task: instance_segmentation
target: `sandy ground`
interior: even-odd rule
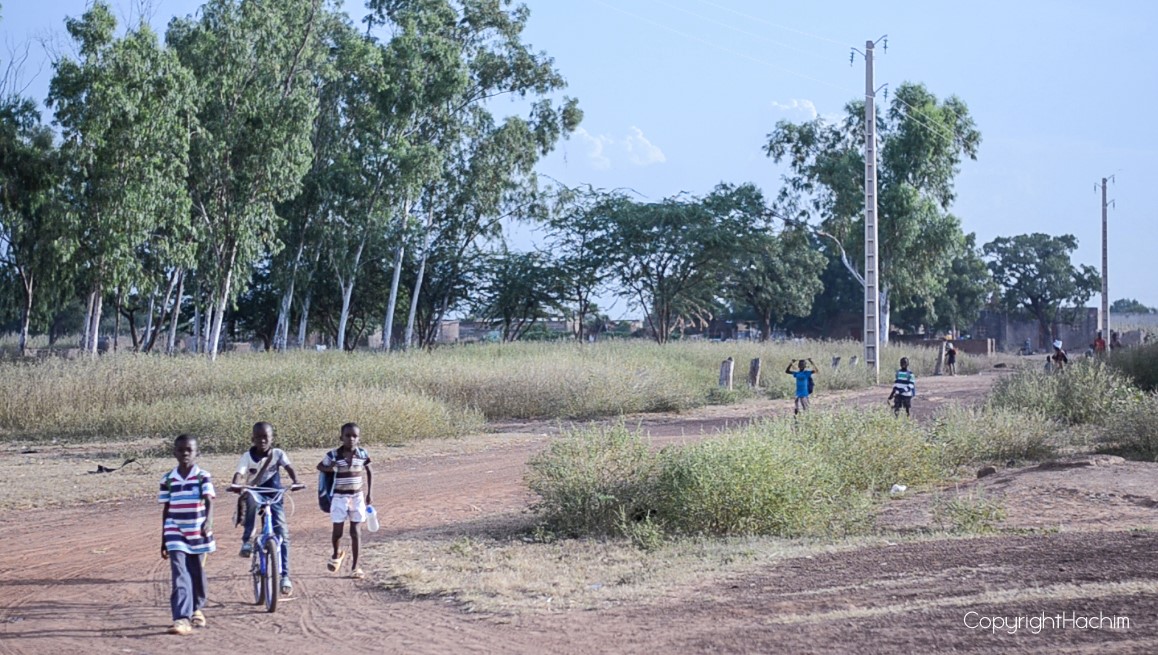
[[[1151,564],[1158,534],[1151,531],[1158,466],[1088,457],[1083,466],[1007,468],[974,484],[1005,503],[1007,527],[1026,530],[982,538],[933,540],[789,559],[692,588],[674,589],[646,602],[598,610],[497,616],[468,613],[448,599],[421,599],[326,573],[329,526],[307,490],[292,521],[295,592],[272,616],[250,604],[247,562],[236,556],[238,533],[219,527],[220,552],[209,558],[210,584],[209,626],[186,638],[167,636],[169,568],[156,554],[159,511],[151,495],[81,506],[0,510],[0,653],[160,653],[178,646],[191,653],[282,652],[371,653],[825,653],[1158,652],[1158,569]],[[377,494],[383,527],[370,542],[452,528],[463,531],[526,506],[529,496],[521,482],[526,462],[561,426],[538,423],[494,425],[494,433],[456,443],[394,450],[379,458]],[[628,419],[661,444],[709,437],[719,429],[785,410],[787,402],[763,402]],[[925,379],[918,417],[947,401],[980,399],[994,375]],[[930,497],[917,495],[887,504],[880,521],[895,530],[918,529],[931,521]],[[884,389],[819,397],[815,404],[883,405]],[[997,616],[1014,622],[1018,616],[1051,618],[1036,630],[1026,621],[1017,631],[977,628]],[[151,478],[154,470],[123,474]],[[1104,619],[1089,627],[1090,615]]]

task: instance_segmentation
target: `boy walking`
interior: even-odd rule
[[[241,494],[240,484],[274,490],[282,488],[280,470],[284,467],[295,488],[299,486],[297,476],[288,456],[282,449],[272,447],[274,436],[273,425],[264,421],[255,424],[252,429],[252,447],[241,456],[229,490]],[[291,595],[293,586],[289,576],[289,560],[290,540],[283,499],[270,506],[274,531],[281,539],[281,581],[280,590],[283,595]],[[247,558],[252,555],[254,547],[252,540],[258,504],[250,494],[245,493],[240,500],[244,505],[244,524],[240,557]]]
[[[795,378],[796,385],[794,409],[794,415],[798,415],[802,411],[807,411],[809,407],[809,400],[814,385],[813,377],[816,373],[816,369],[811,359],[799,359],[797,372],[792,370],[793,361],[789,363],[785,372]],[[810,366],[810,370],[805,369]]]
[[[894,384],[888,400],[893,402],[894,415],[899,416],[900,409],[904,408],[907,416],[911,416],[911,402],[916,393],[915,380],[914,374],[908,370],[909,362],[908,358],[900,358],[900,368],[896,374]]]
[[[351,578],[360,579],[364,577],[364,571],[359,567],[360,541],[360,527],[367,517],[367,506],[372,505],[372,476],[370,455],[358,446],[361,429],[354,423],[347,423],[341,427],[341,446],[329,452],[317,466],[317,470],[324,473],[335,473],[335,479],[330,514],[333,526],[332,537],[333,554],[327,565],[328,571],[338,572],[346,555],[340,548],[345,521],[349,520],[351,545]]]
[[[172,578],[171,607],[173,623],[169,630],[170,634],[189,635],[195,627],[206,627],[206,620],[203,611],[206,601],[207,578],[203,566],[203,556],[216,550],[212,530],[212,500],[215,494],[210,475],[196,464],[197,442],[195,437],[183,433],[175,439],[173,452],[178,466],[162,477],[158,501],[163,504],[161,558],[169,560]]]

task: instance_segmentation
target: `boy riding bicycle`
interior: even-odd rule
[[[274,432],[272,425],[267,422],[259,422],[252,427],[252,447],[241,457],[229,491],[241,494],[240,484],[275,490],[281,488],[280,468],[284,468],[295,486],[299,484],[296,473],[286,453],[282,449],[272,447]],[[286,595],[292,593],[293,586],[289,576],[289,556],[290,540],[283,499],[270,505],[275,533],[281,538],[281,579],[280,592]],[[244,504],[244,523],[241,549],[239,555],[243,557],[251,557],[253,550],[252,540],[258,504],[247,494],[242,497],[240,502]]]

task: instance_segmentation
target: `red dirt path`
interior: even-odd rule
[[[0,514],[0,653],[161,653],[177,647],[192,653],[290,652],[317,653],[729,653],[782,652],[821,653],[1158,652],[1158,569],[1152,562],[1158,536],[1106,518],[1107,505],[1072,503],[1066,511],[1100,513],[1099,531],[932,541],[796,559],[639,605],[594,611],[495,617],[465,613],[453,603],[416,599],[363,582],[331,577],[322,565],[328,553],[328,525],[304,495],[293,533],[295,595],[270,616],[245,601],[250,591],[245,561],[235,555],[237,533],[229,531],[210,561],[209,627],[186,638],[167,636],[169,579],[167,564],[156,555],[158,507],[147,499],[58,510]],[[377,539],[471,524],[526,505],[528,498],[521,482],[525,460],[545,443],[547,436],[463,455],[401,458],[380,469],[380,494],[388,494]],[[963,626],[963,617],[971,609],[982,615],[1079,613],[1129,616],[1129,630],[1053,630],[996,635]],[[661,442],[703,437],[724,424],[742,422],[785,402],[708,409],[681,416],[646,417],[641,426]],[[983,394],[992,376],[926,379],[919,413],[950,398],[972,400]],[[1042,471],[1008,509],[1011,522],[1030,523],[1035,496],[1053,495]],[[839,395],[840,403],[883,404],[880,389]],[[1153,481],[1156,467],[1130,463],[1120,469],[1133,480]],[[534,433],[554,431],[543,424],[503,425],[504,430]],[[1132,525],[1145,520],[1136,492],[1129,503]],[[1082,475],[1068,469],[1055,475]]]

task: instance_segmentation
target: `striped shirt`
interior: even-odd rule
[[[372,463],[367,452],[361,448],[357,448],[352,459],[340,459],[337,450],[329,451],[323,460],[322,465],[326,467],[334,466],[337,462],[334,495],[353,495],[363,491],[365,469]]]
[[[168,503],[168,512],[163,525],[163,541],[167,551],[179,551],[194,555],[215,552],[215,542],[212,537],[206,538],[200,533],[207,519],[205,498],[215,498],[215,493],[209,473],[194,465],[188,476],[183,478],[176,467],[161,479],[158,501],[162,504]]]
[[[903,397],[914,397],[916,393],[915,380],[915,376],[911,371],[903,370],[898,370],[896,374],[893,390],[896,395]]]

